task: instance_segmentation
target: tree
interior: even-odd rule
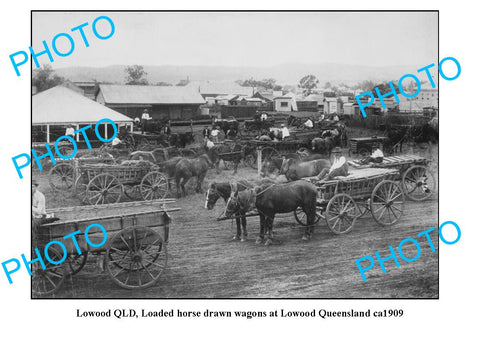
[[[159,86],[173,86],[172,84],[167,82],[161,81],[159,82],[157,82],[156,85]]]
[[[331,83],[330,82],[326,82],[324,86],[325,89],[328,89],[332,87]]]
[[[145,72],[143,66],[139,65],[132,65],[134,66],[129,66],[125,68],[125,72],[127,75],[125,79],[126,79],[126,85],[148,85],[148,81],[145,77],[147,76],[147,72]]]
[[[256,80],[252,78],[245,80],[238,80],[235,82],[242,86],[249,87],[255,87],[259,88],[259,87],[263,88],[267,90],[273,90],[278,91],[282,89],[282,87],[281,86],[276,84],[276,80],[272,78],[268,78],[261,80]]]
[[[50,65],[42,65],[42,67],[37,69],[33,70],[32,75],[32,85],[36,87],[37,91],[40,92],[56,86],[61,84],[66,80],[62,77],[57,75]]]
[[[300,79],[298,87],[301,88],[304,96],[306,96],[310,95],[313,91],[313,89],[317,88],[317,84],[319,83],[318,79],[313,75],[307,75]]]

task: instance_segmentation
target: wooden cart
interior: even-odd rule
[[[61,262],[61,258],[67,257],[61,264],[55,265],[45,259],[46,269],[42,268],[40,262],[32,263],[32,292],[34,296],[41,296],[54,293],[61,287],[67,276],[76,274],[87,264],[87,256],[104,254],[105,269],[113,282],[122,288],[133,289],[150,287],[158,282],[167,264],[167,246],[169,234],[169,227],[171,220],[169,212],[176,211],[180,208],[166,208],[166,204],[175,202],[172,200],[157,200],[152,202],[114,204],[97,207],[71,207],[47,211],[61,218],[61,220],[39,226],[34,236],[34,245],[42,251],[47,243],[54,240],[59,241],[64,245],[66,252],[56,243],[48,248],[48,254],[52,262]],[[103,243],[105,236],[100,227],[92,227],[88,233],[88,243],[84,235],[87,227],[94,223],[99,224],[106,230],[107,240]],[[81,255],[71,238],[62,238],[76,231],[81,231],[75,236]],[[102,245],[94,248],[91,244],[96,245]]]
[[[383,137],[371,136],[373,137],[350,138],[350,149],[351,153],[356,154],[363,156],[367,156],[371,154],[375,145],[383,149],[383,145],[388,141],[388,137]]]
[[[164,198],[169,192],[169,183],[166,175],[158,170],[158,166],[148,161],[125,161],[129,164],[87,164],[79,166],[77,172],[77,177],[75,183],[75,192],[80,199],[84,202],[93,205],[101,204],[118,203],[124,194],[131,199],[136,199],[139,195],[144,200],[151,200]]]
[[[350,161],[349,164],[357,168],[361,168],[372,167],[390,169],[397,169],[399,173],[396,180],[400,182],[406,196],[413,201],[422,201],[431,197],[436,190],[436,181],[434,176],[429,167],[430,160],[421,156],[411,155],[400,155],[396,156],[391,156],[383,158],[383,163],[373,163],[366,165],[362,165],[357,161]]]
[[[395,224],[401,217],[403,213],[404,199],[403,190],[395,180],[399,174],[397,169],[365,168],[363,169],[352,169],[347,177],[340,177],[326,181],[320,181],[315,177],[304,179],[316,184],[318,192],[316,224],[322,217],[331,231],[336,234],[344,234],[352,230],[357,219],[370,211],[375,221],[380,225],[387,226]],[[303,210],[299,208],[294,212],[297,222],[306,226],[307,218]]]

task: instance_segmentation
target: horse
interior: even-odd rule
[[[304,162],[299,162],[292,159],[285,159],[282,165],[280,172],[282,174],[284,174],[289,181],[295,181],[305,177],[310,177],[318,175],[323,169],[329,169],[331,165],[329,161],[324,159],[320,159]]]
[[[212,182],[209,186],[206,194],[205,209],[212,210],[216,203],[219,198],[223,198],[223,199],[226,204],[231,194],[231,186],[229,182]],[[233,240],[239,240],[244,243],[247,239],[246,217],[236,212],[235,217],[237,228],[236,234],[233,238]],[[238,187],[240,191],[253,186],[245,180],[238,181]]]
[[[300,180],[284,184],[270,184],[268,183],[241,191],[237,190],[230,194],[225,211],[225,216],[230,217],[237,213],[244,214],[252,209],[256,208],[260,216],[260,233],[255,243],[259,244],[263,243],[266,233],[267,239],[264,245],[271,245],[273,242],[272,238],[273,234],[273,222],[276,213],[286,213],[294,211],[300,206],[306,214],[308,227],[305,230],[302,239],[307,240],[311,238],[313,233],[313,226],[316,216],[316,203],[317,191],[315,186],[309,182]]]
[[[323,137],[325,138],[319,137],[315,137],[317,138],[312,139],[311,146],[312,144],[312,151],[315,151],[316,153],[330,155],[331,151],[334,147],[335,146],[335,142],[333,137]]]
[[[177,188],[177,196],[181,198],[180,191],[180,187],[182,190],[183,196],[186,196],[186,192],[185,185],[191,177],[197,177],[197,181],[196,190],[197,193],[201,192],[202,184],[207,172],[210,167],[212,163],[208,155],[204,154],[193,159],[181,158],[175,166],[175,173],[174,175]]]

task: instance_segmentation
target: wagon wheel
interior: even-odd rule
[[[73,275],[79,272],[85,265],[87,261],[88,252],[82,249],[82,254],[80,255],[77,253],[68,255],[66,260],[68,264],[69,274]]]
[[[402,183],[404,190],[405,195],[410,199],[416,201],[422,201],[427,199],[432,196],[435,191],[436,187],[436,182],[432,172],[425,166],[419,165],[415,165],[406,170],[402,177]]]
[[[358,209],[356,204],[352,197],[343,193],[339,193],[341,194],[337,194],[331,198],[327,206],[325,214],[326,223],[332,232],[336,234],[343,234],[347,233],[352,230],[356,221],[357,217]]]
[[[169,187],[167,177],[163,173],[156,171],[151,171],[144,176],[141,182],[140,187],[140,191],[141,195],[144,200],[152,200],[164,198],[169,192]]]
[[[138,185],[124,185],[124,193],[126,197],[133,201],[142,200],[142,196],[140,190],[140,186]]]
[[[300,225],[304,226],[308,226],[307,221],[307,216],[303,209],[300,207],[294,211],[294,216],[296,220]],[[322,216],[318,211],[316,211],[316,215],[315,217],[314,224],[318,223],[318,222]]]
[[[65,191],[69,189],[74,185],[75,179],[75,169],[72,164],[64,163],[59,163],[52,168],[49,173],[49,183],[53,190],[58,190]]]
[[[75,195],[80,199],[82,203],[87,203],[86,195],[86,191],[88,182],[88,177],[86,173],[83,173],[79,176],[78,176],[75,182],[74,191],[75,189]]]
[[[33,263],[31,268],[32,276],[32,291],[34,295],[41,296],[51,294],[57,291],[61,286],[65,280],[67,273],[65,262],[58,265],[54,265],[48,261],[44,261],[46,269],[43,269],[40,263],[38,262]],[[50,259],[56,262],[60,261],[62,258],[61,252],[53,247],[49,247],[48,251]]]
[[[108,173],[101,173],[93,178],[88,184],[86,190],[86,199],[89,204],[93,205],[114,203],[118,203],[122,196],[123,190],[123,186],[116,177]]]
[[[370,210],[375,221],[384,226],[389,226],[394,224],[399,220],[403,213],[404,207],[404,195],[400,186],[392,180],[386,180],[379,183],[374,189],[371,195],[370,202]]]
[[[129,289],[144,288],[154,285],[158,280],[166,267],[167,261],[167,248],[161,236],[155,230],[145,227],[129,227],[118,232],[110,239],[105,256],[107,271],[114,282],[121,287]]]
[[[364,216],[369,210],[369,200],[359,200],[361,201],[356,201],[357,209],[357,218],[360,218]]]
[[[135,148],[135,138],[131,135],[129,134],[125,136],[124,141],[127,148],[129,151],[131,148],[132,152]]]

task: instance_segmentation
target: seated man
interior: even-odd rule
[[[383,161],[384,155],[382,151],[378,148],[376,148],[374,152],[369,156],[361,160],[360,159],[360,164],[367,164],[371,162],[376,163],[382,163]]]
[[[260,116],[260,120],[262,121],[266,121],[268,118],[267,114],[263,112]]]
[[[111,143],[112,147],[115,148],[121,148],[123,145],[124,143],[117,135],[114,140]]]
[[[323,169],[317,177],[319,181],[325,181],[330,180],[337,176],[348,176],[348,170],[349,172],[348,164],[345,157],[341,155],[341,157],[335,159],[335,160],[330,169]]]

